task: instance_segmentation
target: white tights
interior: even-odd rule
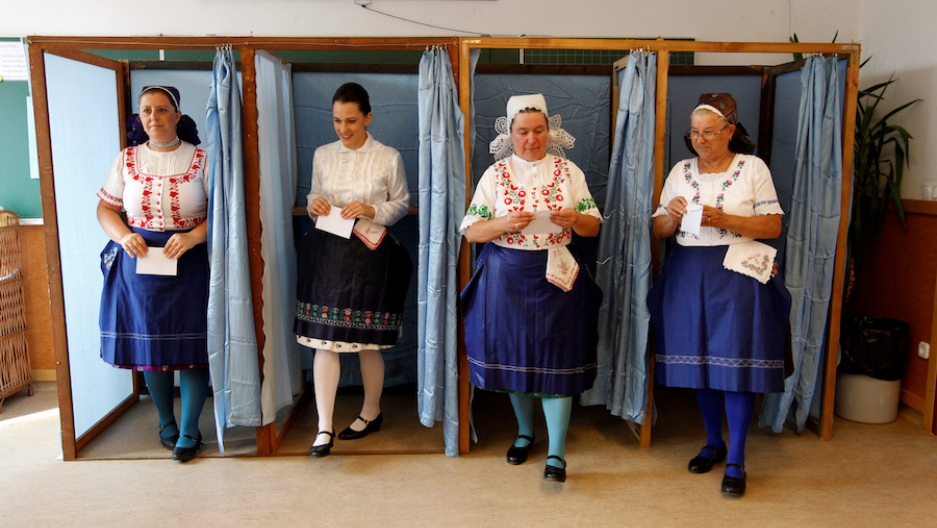
[[[334,432],[333,417],[337,389],[341,371],[339,354],[330,350],[316,349],[313,367],[313,374],[318,420],[318,431]],[[359,416],[371,421],[380,414],[380,403],[384,380],[384,361],[380,350],[363,350],[358,352],[364,388],[364,402]],[[327,444],[331,438],[327,435],[317,435],[314,445]],[[352,425],[360,425],[353,430],[362,430],[367,425],[356,419]]]

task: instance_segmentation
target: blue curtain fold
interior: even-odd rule
[[[770,426],[776,432],[781,432],[788,417],[792,418],[799,432],[804,429],[812,404],[822,359],[833,280],[833,272],[841,210],[842,175],[841,126],[843,101],[839,88],[841,82],[835,57],[810,57],[801,72],[802,91],[799,113],[793,195],[786,241],[785,282],[792,296],[792,308],[790,318],[794,372],[785,382],[785,392],[766,395],[759,422],[763,426]]]
[[[277,411],[294,403],[294,396],[302,390],[300,348],[292,329],[295,313],[295,294],[297,271],[293,226],[292,207],[296,200],[295,144],[292,99],[291,66],[268,52],[255,51],[255,64],[257,88],[258,136],[260,147],[260,214],[262,223],[261,254],[264,264],[262,280],[263,290],[263,304],[262,311],[266,339],[263,354],[263,380],[261,386],[262,423],[266,425],[276,420]]]
[[[436,421],[442,420],[446,454],[458,457],[459,431],[457,332],[457,268],[460,237],[458,230],[465,204],[464,118],[458,104],[458,96],[448,52],[437,47],[424,52],[419,69],[419,199],[418,309],[418,413],[422,424],[431,428]]]
[[[627,67],[620,75],[620,97],[604,212],[599,244],[596,279],[604,294],[599,314],[598,372],[594,387],[581,396],[582,405],[605,404],[612,414],[640,424],[645,424],[647,403],[648,341],[650,317],[645,301],[651,284],[651,217],[653,210],[657,54],[637,50],[630,54]]]
[[[238,425],[258,427],[261,423],[259,366],[254,328],[248,260],[243,152],[241,101],[239,85],[232,50],[218,49],[214,59],[211,89],[206,112],[206,143],[210,164],[208,252],[211,269],[208,314],[208,351],[213,391],[216,429],[220,449],[223,450],[224,428]]]

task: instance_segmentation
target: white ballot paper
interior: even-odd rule
[[[538,211],[534,213],[536,217],[520,232],[526,235],[561,232],[564,229],[551,221],[549,217],[552,211]]]
[[[318,216],[315,226],[316,228],[346,239],[350,238],[355,222],[354,218],[344,220],[341,216],[341,210],[337,207],[331,207],[329,214],[322,216]]]
[[[136,259],[136,274],[142,274],[153,275],[176,276],[178,260],[167,257],[163,252],[164,247],[149,247],[146,256],[142,257],[138,256]]]
[[[699,237],[703,211],[703,206],[698,204],[688,203],[686,207],[686,211],[682,217],[681,230],[690,234],[697,236]]]

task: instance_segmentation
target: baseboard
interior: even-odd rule
[[[923,413],[924,403],[923,398],[903,388],[902,387],[900,397],[900,401],[905,404],[909,407]]]
[[[39,381],[46,382],[50,381],[52,382],[56,381],[56,373],[55,369],[32,369],[31,372],[31,376],[34,381]]]

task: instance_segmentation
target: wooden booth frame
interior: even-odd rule
[[[851,192],[852,157],[858,89],[860,45],[856,44],[749,43],[608,39],[444,38],[379,38],[139,37],[33,37],[28,38],[34,110],[35,114],[52,315],[54,347],[64,460],[75,460],[80,450],[138,400],[139,390],[135,382],[133,394],[79,438],[75,436],[61,266],[44,61],[45,52],[114,69],[120,94],[125,94],[129,81],[128,61],[113,61],[80,50],[213,50],[225,44],[240,53],[242,71],[246,200],[249,264],[258,353],[262,368],[265,339],[263,328],[260,237],[261,233],[259,190],[260,185],[254,50],[345,51],[422,51],[431,46],[444,46],[448,50],[459,92],[459,103],[465,116],[469,116],[472,93],[470,55],[472,49],[643,50],[658,52],[654,201],[658,199],[665,175],[664,152],[668,71],[672,52],[745,53],[813,53],[834,54],[848,58],[843,118],[842,208],[847,211]],[[848,215],[841,215],[836,255],[821,413],[816,429],[821,439],[831,440],[837,352],[839,335]],[[464,342],[459,340],[459,451],[469,452],[469,384]],[[276,423],[255,428],[257,456],[275,453],[292,422],[294,407],[278,432]],[[470,122],[465,120],[466,184],[467,202],[473,190],[470,161]],[[459,285],[464,286],[470,275],[468,244],[463,239],[459,267]],[[642,446],[650,446],[651,431],[649,427],[632,427]],[[128,102],[122,98],[118,103],[121,118],[127,114]],[[648,377],[649,412],[653,394],[653,374]],[[925,414],[925,421],[933,418],[933,412]],[[933,409],[933,400],[924,409]]]
[[[670,54],[679,52],[740,53],[817,53],[835,55],[847,58],[847,67],[843,114],[842,174],[843,180],[841,203],[842,211],[848,211],[851,194],[854,137],[860,61],[860,44],[756,43],[676,41],[662,40],[523,38],[462,38],[461,43],[459,98],[462,111],[466,116],[470,115],[472,88],[470,81],[470,54],[473,49],[512,49],[617,51],[643,49],[657,53],[656,129],[653,203],[658,202],[665,176],[664,157],[667,110],[667,94]],[[842,214],[840,221],[834,268],[832,299],[828,319],[828,334],[821,411],[818,424],[810,423],[822,440],[831,440],[842,301],[848,215]],[[460,452],[469,451],[469,386],[465,376],[460,376]],[[460,287],[466,284],[471,273],[468,246],[463,238],[459,265]],[[641,426],[628,422],[642,447],[651,446],[651,425]],[[648,399],[646,416],[653,416],[653,362],[649,362],[647,389]],[[468,367],[463,345],[460,341],[460,372],[467,372]],[[472,189],[471,165],[466,157],[466,189]],[[466,119],[465,132],[465,151],[470,152],[470,123]],[[617,112],[617,105],[612,106],[613,119]],[[471,197],[469,192],[466,198],[466,208]]]
[[[448,49],[454,72],[458,76],[458,40],[453,38],[327,38],[177,37],[52,37],[34,36],[28,38],[30,66],[40,172],[40,181],[52,316],[52,333],[58,390],[63,457],[65,461],[76,460],[80,451],[132,406],[139,399],[140,387],[135,375],[132,394],[80,436],[76,437],[65,315],[52,151],[44,57],[48,53],[113,70],[116,76],[117,94],[126,94],[130,73],[129,62],[111,60],[81,50],[194,50],[211,51],[225,44],[240,53],[243,97],[243,123],[245,187],[250,281],[259,364],[262,377],[265,340],[262,313],[262,276],[260,204],[259,194],[260,180],[256,82],[254,52],[264,50],[335,51],[422,51],[432,46],[442,46]],[[278,432],[276,422],[256,428],[256,450],[258,457],[276,452],[293,421],[298,406],[294,405]],[[118,111],[121,127],[126,118],[129,102],[119,96]],[[126,139],[121,133],[120,145],[126,147]]]

